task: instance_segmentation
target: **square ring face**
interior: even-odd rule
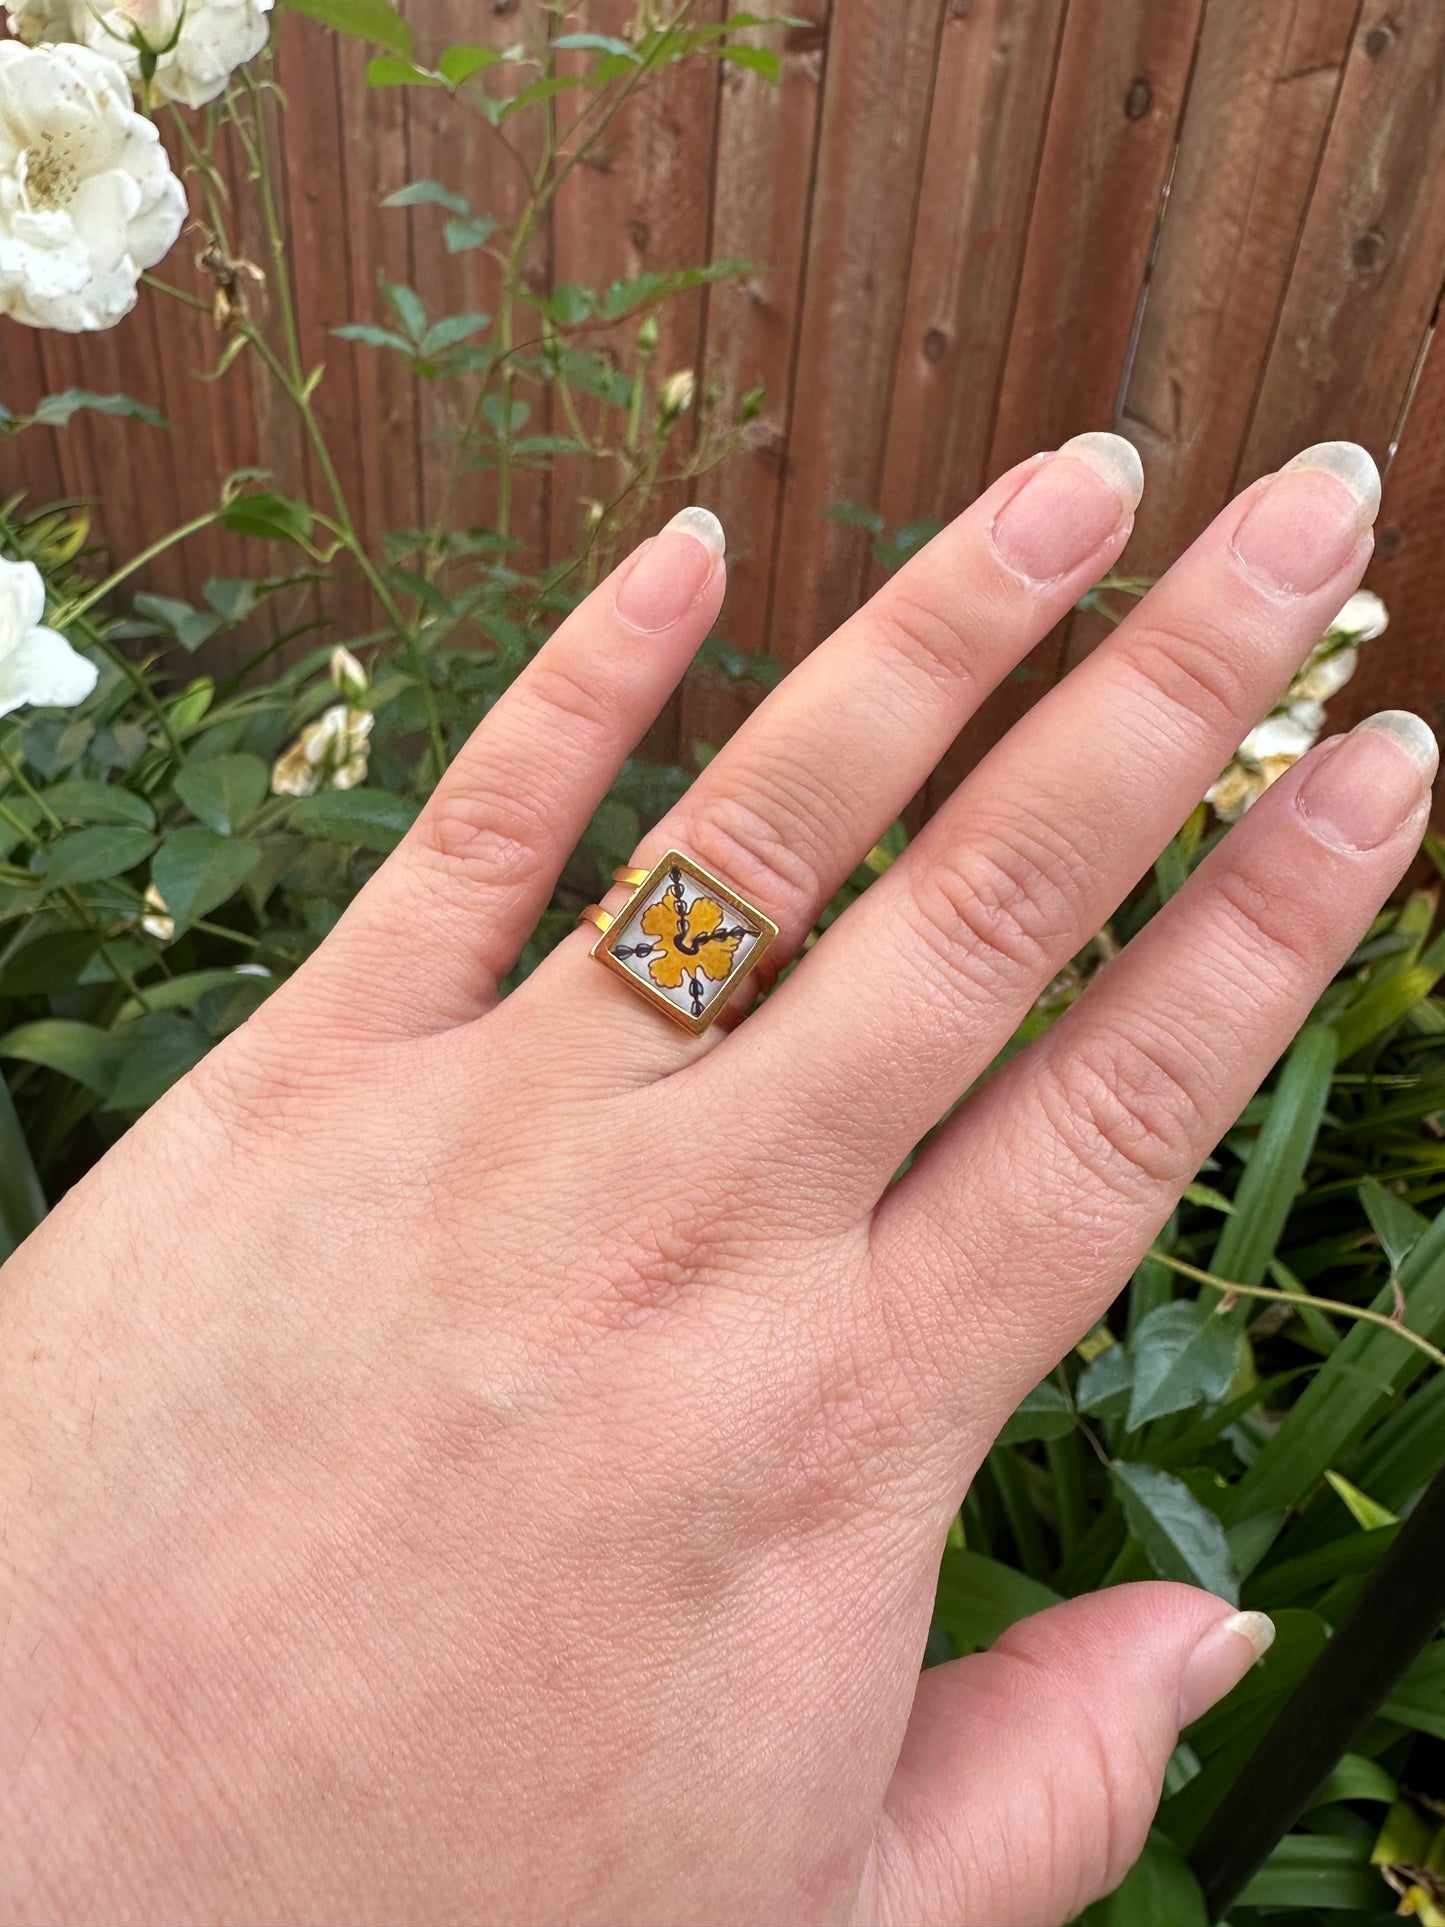
[[[760,961],[778,933],[777,926],[684,854],[670,850],[636,889],[609,929],[593,945],[591,954],[625,978],[667,1016],[694,1033],[707,1029],[739,983]]]

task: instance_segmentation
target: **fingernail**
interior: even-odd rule
[[[1143,495],[1143,467],[1136,449],[1120,435],[1101,431],[1075,436],[1039,464],[996,516],[991,532],[994,549],[1008,568],[1031,581],[1046,582],[1065,575],[1095,554],[1102,544],[1125,527]]]
[[[682,509],[642,551],[616,591],[615,606],[618,616],[631,627],[645,633],[656,633],[670,627],[684,616],[706,587],[725,554],[725,537],[720,521],[711,511],[695,506]]]
[[[1374,461],[1363,447],[1348,441],[1318,443],[1295,456],[1258,492],[1233,538],[1233,554],[1262,586],[1276,593],[1296,595],[1312,592],[1331,580],[1349,560],[1380,509],[1381,480]]]
[[[1180,1681],[1179,1726],[1188,1726],[1233,1689],[1272,1645],[1277,1631],[1273,1622],[1265,1613],[1250,1611],[1232,1613],[1209,1630],[1192,1653]]]
[[[1361,722],[1308,777],[1295,797],[1295,809],[1321,841],[1341,850],[1366,851],[1379,847],[1400,831],[1422,808],[1438,768],[1439,750],[1434,734],[1420,717],[1407,711],[1383,711]]]

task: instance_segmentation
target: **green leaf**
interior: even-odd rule
[[[488,217],[476,216],[449,218],[443,225],[443,239],[447,252],[454,254],[471,250],[484,245],[502,224]]]
[[[1316,1919],[1323,1910],[1363,1913],[1373,1921],[1391,1900],[1389,1889],[1369,1865],[1369,1841],[1349,1837],[1291,1834],[1279,1841],[1263,1868],[1254,1876],[1238,1900],[1239,1907],[1286,1909],[1297,1919],[1301,1909]]]
[[[1417,1378],[1425,1363],[1420,1353],[1384,1329],[1357,1323],[1335,1349],[1236,1487],[1228,1518],[1246,1518],[1252,1511],[1294,1507],[1382,1413],[1397,1394]],[[1405,1322],[1429,1338],[1445,1336],[1445,1215],[1443,1211],[1405,1260],[1398,1279],[1406,1302]],[[1378,1295],[1373,1308],[1385,1312],[1393,1310],[1394,1294],[1390,1288]]]
[[[421,179],[407,184],[382,199],[380,205],[384,207],[408,207],[421,204],[439,204],[458,215],[470,215],[470,204],[463,196],[448,189],[433,179]]]
[[[438,59],[437,70],[452,87],[459,86],[476,73],[501,63],[502,54],[491,47],[477,44],[459,44],[446,49]]]
[[[640,57],[629,43],[614,36],[593,32],[575,32],[559,36],[551,43],[556,50],[596,51],[627,60],[634,64],[640,64]]]
[[[46,1201],[6,1081],[0,1076],[0,1264],[25,1239],[45,1215]]]
[[[344,34],[383,46],[402,56],[410,56],[413,44],[410,30],[403,19],[386,0],[287,0],[291,7]]]
[[[1137,1541],[1154,1571],[1161,1577],[1194,1584],[1238,1604],[1238,1582],[1221,1522],[1194,1496],[1182,1480],[1143,1462],[1115,1461],[1110,1474],[1131,1535]]]
[[[138,1112],[146,1108],[206,1055],[213,1041],[193,1019],[175,1012],[158,1012],[138,1018],[110,1035],[119,1054],[116,1073],[103,1108],[108,1111]]]
[[[1436,964],[1423,963],[1383,979],[1364,991],[1334,1022],[1331,1030],[1336,1040],[1338,1060],[1342,1063],[1399,1025],[1429,996],[1442,972]]]
[[[1376,1761],[1358,1753],[1346,1753],[1337,1763],[1328,1778],[1310,1802],[1311,1809],[1334,1803],[1357,1801],[1388,1806],[1396,1800],[1398,1789],[1397,1780]]]
[[[1390,1264],[1392,1271],[1396,1273],[1429,1227],[1428,1220],[1376,1180],[1367,1178],[1359,1186],[1360,1199]]]
[[[984,1650],[1008,1627],[1020,1619],[1059,1603],[1060,1595],[1038,1581],[983,1554],[950,1544],[945,1550],[940,1571],[935,1614],[960,1654]]]
[[[1412,1730],[1445,1740],[1445,1640],[1437,1640],[1421,1655],[1381,1710],[1382,1718],[1396,1721]]]
[[[1159,1417],[1223,1398],[1228,1392],[1239,1362],[1240,1334],[1237,1327],[1196,1302],[1181,1300],[1157,1307],[1144,1318],[1128,1340],[1133,1367],[1133,1390],[1126,1423],[1132,1431]]]
[[[1358,1524],[1367,1533],[1400,1524],[1397,1516],[1332,1469],[1325,1472],[1325,1479]]]
[[[469,312],[440,320],[427,329],[419,345],[419,353],[426,357],[434,356],[489,325],[491,317],[485,313]]]
[[[438,75],[417,65],[408,59],[390,55],[373,57],[368,63],[365,73],[366,84],[370,89],[396,85],[438,87],[445,85]]]
[[[412,343],[419,343],[427,328],[427,319],[424,305],[415,290],[402,283],[382,282],[382,291]]]
[[[145,860],[150,855],[155,839],[148,831],[135,826],[101,825],[63,833],[53,840],[44,853],[44,886],[47,891],[116,878]]]
[[[260,843],[219,835],[210,829],[196,827],[177,830],[166,839],[152,863],[152,878],[179,930],[205,915],[234,895],[261,857]]]
[[[291,542],[309,551],[314,518],[304,504],[290,500],[273,492],[260,492],[238,496],[223,507],[220,518],[223,526],[235,533],[261,540]]]
[[[14,1058],[53,1070],[104,1096],[109,1090],[119,1052],[112,1033],[98,1026],[69,1019],[50,1018],[21,1025],[0,1038],[0,1056]]]
[[[1133,1361],[1126,1347],[1111,1343],[1086,1364],[1078,1379],[1075,1390],[1075,1400],[1078,1411],[1101,1414],[1117,1402],[1118,1412],[1122,1414],[1124,1397],[1131,1391],[1133,1379]]]
[[[76,778],[53,785],[45,793],[50,809],[64,821],[81,823],[131,825],[147,829],[155,827],[155,813],[145,798],[121,787],[96,779]]]
[[[1299,1190],[1327,1102],[1335,1062],[1334,1037],[1328,1030],[1316,1028],[1303,1031],[1287,1056],[1265,1118],[1236,1191],[1234,1215],[1226,1220],[1207,1268],[1220,1278],[1261,1286]],[[1237,1310],[1237,1321],[1242,1323],[1249,1313],[1242,1303]]]
[[[225,617],[210,611],[200,611],[181,599],[162,596],[146,592],[137,592],[133,599],[133,606],[140,615],[157,623],[174,636],[189,651],[194,651],[225,625]]]
[[[360,788],[349,791],[326,791],[295,801],[290,812],[293,827],[311,835],[387,853],[394,849],[419,814],[420,804],[414,799],[371,788]]]
[[[414,344],[394,331],[374,324],[350,323],[335,328],[332,332],[336,337],[374,347],[387,348],[410,356],[414,351]]]
[[[26,421],[35,425],[64,427],[74,414],[81,411],[96,412],[111,416],[132,418],[146,424],[168,430],[172,425],[152,407],[121,393],[101,394],[76,388],[72,388],[42,398]]]
[[[1003,1426],[996,1443],[1005,1445],[1037,1440],[1056,1439],[1072,1431],[1075,1425],[1075,1414],[1067,1396],[1054,1382],[1045,1380],[1030,1391]]]
[[[740,44],[730,44],[711,49],[711,57],[759,73],[770,83],[776,85],[781,77],[780,57],[774,49]]]
[[[269,772],[264,760],[252,754],[234,752],[191,763],[176,777],[174,786],[177,796],[203,825],[222,836],[230,836],[252,816],[269,790]]]
[[[129,997],[117,1013],[116,1024],[121,1025],[135,1020],[150,1012],[173,1009],[193,1010],[204,999],[216,991],[234,991],[237,987],[262,980],[241,978],[233,968],[211,968],[191,972],[145,985],[142,992],[143,1001]],[[263,994],[271,986],[263,984]]]
[[[1113,1894],[1089,1907],[1080,1918],[1079,1927],[1209,1927],[1208,1911],[1202,1893],[1179,1848],[1159,1829],[1152,1830],[1140,1858]]]

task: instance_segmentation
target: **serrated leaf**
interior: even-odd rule
[[[149,830],[155,827],[155,813],[145,798],[118,785],[91,778],[76,778],[53,785],[45,792],[46,800],[52,812],[64,821],[88,824],[130,825]]]
[[[265,797],[269,787],[269,770],[263,759],[248,753],[225,754],[188,764],[176,777],[174,785],[177,796],[203,825],[222,836],[230,836],[250,818]]]
[[[382,291],[412,343],[419,343],[427,328],[427,318],[424,306],[417,292],[405,284],[392,282],[383,282]]]
[[[156,853],[152,866],[152,878],[179,930],[225,902],[238,890],[261,857],[260,843],[223,836],[207,828],[189,827],[173,832]]]
[[[1156,1418],[1222,1399],[1227,1393],[1238,1365],[1240,1342],[1238,1327],[1218,1317],[1199,1303],[1183,1300],[1159,1306],[1144,1318],[1128,1340],[1133,1366],[1133,1389],[1126,1423],[1132,1431]]]
[[[308,834],[385,853],[394,849],[419,814],[420,804],[411,798],[372,788],[360,788],[348,791],[326,791],[295,801],[291,811],[292,826]]]
[[[313,521],[312,512],[304,505],[272,492],[239,495],[223,507],[220,518],[223,525],[234,533],[265,541],[287,541],[309,550]]]
[[[1238,1604],[1238,1581],[1220,1520],[1199,1501],[1180,1478],[1140,1461],[1116,1461],[1109,1472],[1129,1529],[1155,1572],[1161,1577],[1196,1585]]]
[[[419,352],[424,356],[435,356],[470,336],[486,328],[490,323],[491,317],[485,313],[471,312],[441,319],[427,329],[419,345]]]
[[[1133,1362],[1124,1346],[1113,1344],[1102,1350],[1086,1364],[1077,1381],[1075,1389],[1075,1402],[1078,1410],[1091,1413],[1102,1412],[1116,1403],[1122,1413],[1124,1400],[1132,1388]]]
[[[150,855],[156,839],[144,828],[115,825],[99,825],[62,833],[46,847],[43,868],[44,888],[48,891],[112,879],[138,865]]]
[[[412,35],[405,21],[386,0],[287,0],[292,8],[341,33],[381,45],[402,56],[410,56],[412,49]]]

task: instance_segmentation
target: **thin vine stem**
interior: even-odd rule
[[[1227,1280],[1154,1248],[1146,1255],[1170,1271],[1207,1286],[1227,1296],[1244,1296],[1292,1306],[1306,1306],[1347,1319],[1379,1326],[1419,1350],[1437,1366],[1445,1368],[1445,1353],[1426,1338],[1387,1314],[1302,1292],[1294,1292]]]

